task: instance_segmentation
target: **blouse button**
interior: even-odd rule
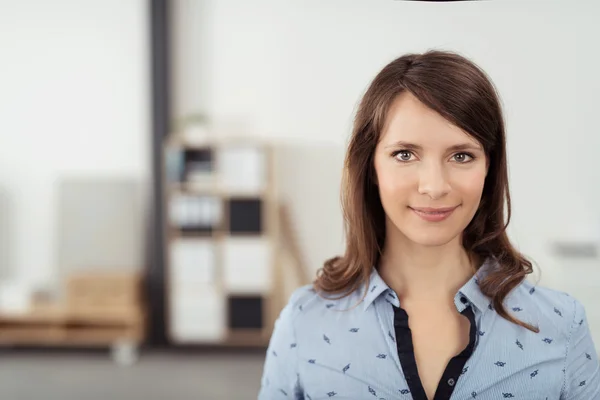
[[[463,296],[462,297],[461,295],[460,300],[463,304],[466,304],[468,300]]]
[[[454,386],[455,382],[456,381],[452,378],[450,378],[447,382],[449,386]]]

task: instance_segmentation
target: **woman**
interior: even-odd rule
[[[598,357],[591,338],[583,306],[567,294],[533,285],[525,279],[533,265],[511,245],[506,233],[510,212],[504,122],[496,91],[484,72],[470,61],[452,52],[430,51],[423,54],[409,54],[392,61],[375,78],[360,103],[346,157],[342,200],[346,226],[346,254],[327,261],[313,284],[296,290],[276,323],[267,354],[259,400],[282,399],[504,399],[600,399],[600,378]]]

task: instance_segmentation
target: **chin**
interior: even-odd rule
[[[457,235],[453,232],[449,232],[441,229],[436,231],[434,230],[418,232],[403,232],[406,237],[409,241],[422,246],[429,247],[434,247],[443,246],[451,242],[457,238]]]

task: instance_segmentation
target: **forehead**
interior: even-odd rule
[[[402,92],[393,102],[390,107],[380,141],[385,145],[400,141],[408,142],[426,147],[431,146],[441,147],[467,143],[479,145],[477,140],[419,101],[415,96],[408,92]]]

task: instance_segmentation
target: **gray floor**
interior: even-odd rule
[[[191,353],[143,353],[138,363],[130,367],[119,367],[114,364],[106,353],[95,352],[87,353],[58,353],[6,352],[0,353],[0,400],[125,400],[149,399],[166,400],[237,400],[256,399],[260,383],[264,355],[259,353],[251,354],[214,353],[204,354],[195,351]]]

